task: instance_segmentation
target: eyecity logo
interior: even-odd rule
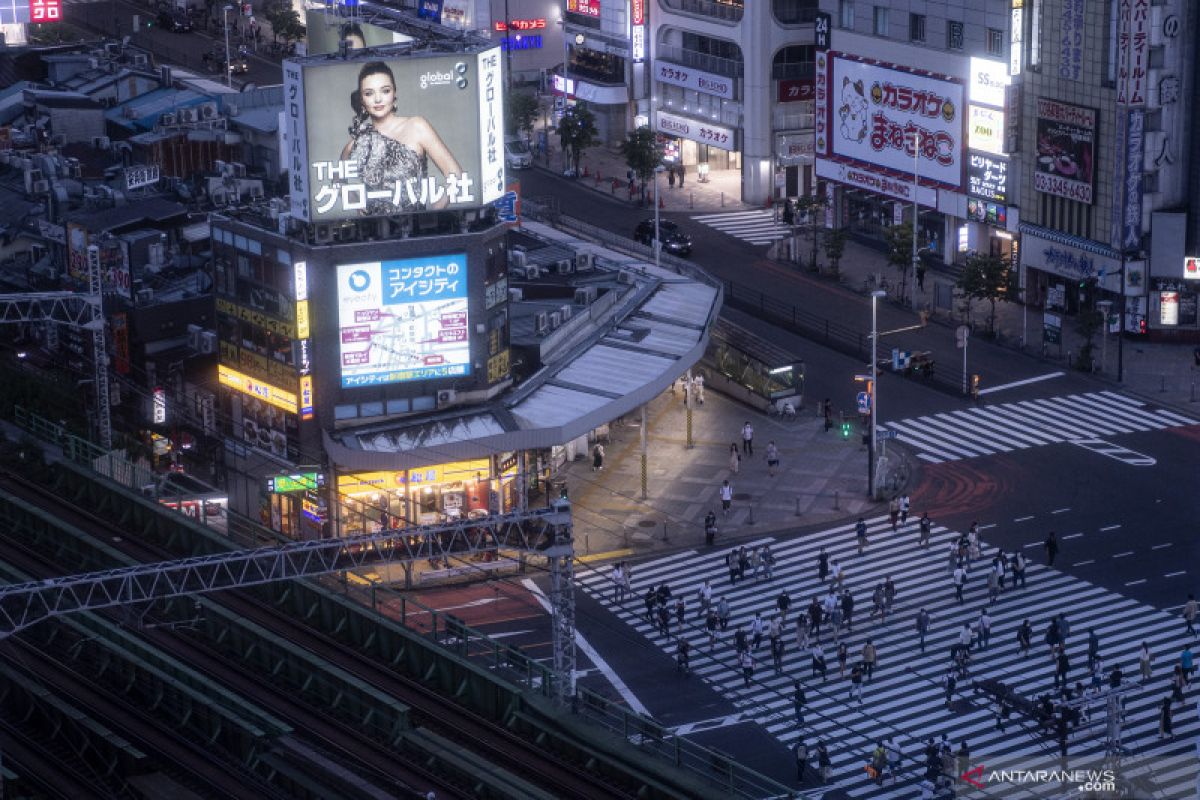
[[[466,62],[457,62],[452,71],[430,71],[423,74],[418,79],[419,85],[422,90],[432,87],[454,85],[460,89],[465,89],[470,84],[466,76],[468,69]]]

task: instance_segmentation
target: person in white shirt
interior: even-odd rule
[[[723,515],[727,516],[730,510],[733,494],[733,490],[728,480],[724,480],[720,490],[720,497],[722,504]]]

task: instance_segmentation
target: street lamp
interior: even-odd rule
[[[915,297],[918,265],[918,245],[917,240],[919,224],[919,154],[921,138],[920,132],[914,130],[912,134],[913,138],[914,163],[913,184],[913,216],[911,241],[912,283],[910,288],[912,301],[911,306],[916,307]]]
[[[873,290],[871,294],[871,318],[872,328],[871,339],[870,394],[870,413],[869,496],[874,500],[876,488],[877,445],[878,391],[877,342],[878,344],[877,306],[879,299],[886,296],[886,292],[882,290]]]
[[[660,238],[659,221],[658,175],[665,170],[664,166],[660,164],[655,167],[653,180],[654,184],[654,220],[655,224],[654,233],[654,248],[655,266],[657,269],[660,265],[660,255],[662,247]]]
[[[229,28],[228,19],[229,12],[233,10],[232,5],[226,4],[223,9],[224,36],[226,61],[224,66],[227,88],[231,88],[231,80],[232,68],[230,56]]]

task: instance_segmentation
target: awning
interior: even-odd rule
[[[184,241],[189,243],[193,243],[210,239],[211,233],[211,228],[210,221],[204,221],[184,226],[181,230],[181,236]]]

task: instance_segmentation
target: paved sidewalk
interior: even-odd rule
[[[577,546],[583,555],[606,553],[613,556],[682,547],[703,547],[703,519],[711,508],[718,516],[718,544],[863,514],[877,505],[867,499],[866,453],[856,426],[852,440],[844,440],[837,429],[824,433],[822,420],[809,414],[790,421],[764,415],[706,388],[704,404],[693,407],[693,449],[686,448],[686,411],[681,393],[666,392],[648,405],[647,500],[641,500],[641,471],[639,417],[633,415],[611,424],[603,470],[593,471],[591,453],[567,465],[559,477],[565,477],[574,513]],[[741,428],[747,420],[754,426],[754,456],[742,456],[737,474],[731,471],[730,445],[736,443],[741,451]],[[730,515],[723,517],[718,489],[727,478],[735,492]],[[765,460],[767,443],[774,439],[782,462],[772,478]]]
[[[1107,334],[1107,356],[1096,375],[1127,391],[1141,394],[1154,402],[1194,412],[1200,405],[1200,370],[1194,366],[1193,351],[1196,345],[1155,342],[1127,337],[1124,343],[1124,382],[1117,385],[1118,335]],[[1042,310],[1030,307],[1027,311],[1020,303],[1001,302],[997,304],[995,341],[1027,356],[1042,359],[1055,368],[1072,368],[1084,343],[1075,318],[1063,315],[1062,345],[1049,345],[1044,353],[1041,340]],[[663,211],[702,214],[758,208],[740,202],[740,172],[736,170],[710,171],[708,183],[700,183],[692,170],[683,185],[669,188],[666,178],[661,176],[659,190]],[[820,276],[865,294],[874,275],[881,274],[890,286],[901,277],[882,251],[848,238],[837,278],[829,275],[824,254],[819,250]],[[617,149],[598,145],[587,150],[581,160],[581,174],[586,167],[588,177],[579,177],[578,187],[612,197],[614,203],[631,204],[626,187],[626,164]],[[951,310],[933,310],[936,285],[952,287],[957,277],[957,267],[939,266],[928,271],[923,291],[917,291],[917,307],[933,309],[932,322],[956,326],[966,322],[964,302],[956,298]],[[563,162],[556,135],[550,134],[548,158],[536,160],[535,167],[562,174]],[[986,333],[988,302],[975,301],[970,319],[977,336]],[[768,257],[786,262],[786,240],[769,247]],[[1094,357],[1099,363],[1104,347],[1100,333],[1094,337]],[[811,250],[802,234],[798,251],[806,257]],[[613,191],[612,176],[617,176],[620,185]]]

